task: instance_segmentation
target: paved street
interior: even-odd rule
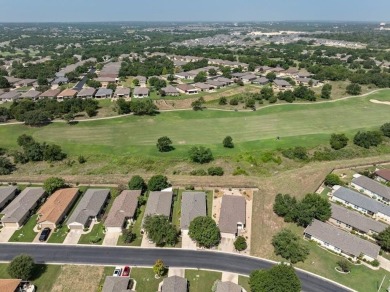
[[[233,254],[207,251],[198,251],[179,249],[142,248],[90,246],[74,246],[47,244],[16,244],[4,243],[0,245],[0,261],[10,261],[14,257],[22,253],[30,254],[39,263],[87,264],[100,265],[127,265],[130,261],[133,266],[152,266],[157,259],[162,259],[168,266],[173,267],[199,268],[216,270],[247,275],[255,269],[268,268],[274,264],[261,259]],[[303,291],[312,292],[327,292],[350,291],[333,283],[313,275],[300,271],[296,271],[302,282]]]

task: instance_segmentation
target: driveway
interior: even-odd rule
[[[221,279],[223,282],[228,281],[238,284],[238,274],[234,273],[224,272],[222,273],[222,277]]]
[[[8,242],[11,237],[13,234],[17,229],[16,227],[5,227],[1,229],[0,234],[0,242]]]
[[[156,247],[157,246],[153,243],[150,243],[148,238],[145,232],[143,235],[143,236],[141,244],[141,247],[148,248]]]
[[[188,234],[188,231],[183,231],[182,234],[182,248],[189,249],[197,249],[196,243],[192,240]]]
[[[223,237],[221,237],[221,241],[219,246],[218,249],[218,250],[226,252],[233,252],[235,251],[234,244],[235,239],[231,238]]]
[[[121,235],[121,232],[107,232],[104,237],[102,245],[105,246],[116,246],[120,235]]]
[[[185,278],[185,269],[179,268],[169,268],[168,273],[168,277],[175,276],[177,276]]]
[[[70,230],[63,243],[66,244],[77,244],[83,232],[82,230]]]

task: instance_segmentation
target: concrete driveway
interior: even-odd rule
[[[197,248],[196,243],[192,240],[188,234],[188,231],[183,231],[182,234],[182,248],[190,249],[194,249],[195,250]]]
[[[121,232],[107,232],[103,240],[102,245],[107,246],[116,246],[120,235],[121,235]]]
[[[83,233],[83,231],[81,230],[70,230],[63,243],[66,244],[77,244],[80,239],[80,238]]]
[[[185,269],[179,268],[169,268],[168,273],[168,277],[175,276],[177,276],[185,278]]]
[[[148,238],[146,234],[147,233],[144,233],[141,244],[141,248],[142,247],[148,248],[155,247],[157,246],[153,243],[150,243]]]
[[[235,251],[234,244],[235,239],[231,238],[223,237],[221,237],[221,241],[219,246],[218,249],[225,252],[233,252]]]
[[[1,229],[0,234],[0,242],[8,242],[11,237],[13,234],[17,229],[16,227],[5,227]]]

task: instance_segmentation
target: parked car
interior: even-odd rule
[[[121,276],[122,272],[122,268],[115,268],[113,275],[114,276]]]
[[[122,275],[124,277],[128,277],[130,274],[130,267],[129,266],[125,266],[123,270]]]
[[[46,241],[47,240],[49,235],[50,235],[51,229],[47,227],[43,229],[39,238],[39,241],[42,242]]]

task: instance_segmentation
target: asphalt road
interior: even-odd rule
[[[209,269],[249,275],[253,270],[258,269],[268,268],[272,266],[270,262],[256,258],[218,252],[185,250],[181,249],[162,249],[130,248],[91,246],[77,246],[42,244],[13,244],[5,243],[0,245],[0,261],[9,261],[18,254],[23,253],[31,255],[37,263],[83,264],[100,265],[120,265],[143,266],[152,266],[157,259],[162,259],[166,265],[173,267],[181,267],[190,268]],[[327,292],[350,291],[341,287],[336,284],[307,273],[301,271],[297,271],[299,278],[301,279],[303,291],[312,292]]]
[[[74,87],[75,90],[80,91],[82,90],[84,85],[87,82],[88,78],[86,74]],[[97,70],[95,69],[91,69],[87,72],[89,73],[93,73]]]

